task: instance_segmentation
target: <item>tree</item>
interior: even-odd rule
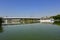
[[[52,18],[56,20],[60,20],[60,14],[59,14],[55,16],[51,16],[50,18]]]
[[[0,27],[2,24],[2,18],[0,16]]]

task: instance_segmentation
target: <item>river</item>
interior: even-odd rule
[[[0,30],[0,40],[60,40],[60,26],[54,24],[50,24],[46,23],[48,24],[42,23],[35,23],[33,24],[28,24],[14,25],[8,25],[2,26],[2,28]]]

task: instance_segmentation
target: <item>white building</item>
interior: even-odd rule
[[[53,23],[54,21],[54,19],[50,18],[41,18],[40,21],[41,23],[46,22]]]

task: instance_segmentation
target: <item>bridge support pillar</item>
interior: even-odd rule
[[[7,22],[8,20],[6,18],[5,23],[5,24],[9,23]]]

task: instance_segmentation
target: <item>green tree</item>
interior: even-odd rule
[[[2,18],[0,16],[0,27],[2,24]]]
[[[60,20],[60,14],[59,14],[55,16],[51,16],[50,18],[52,18],[56,20]]]

